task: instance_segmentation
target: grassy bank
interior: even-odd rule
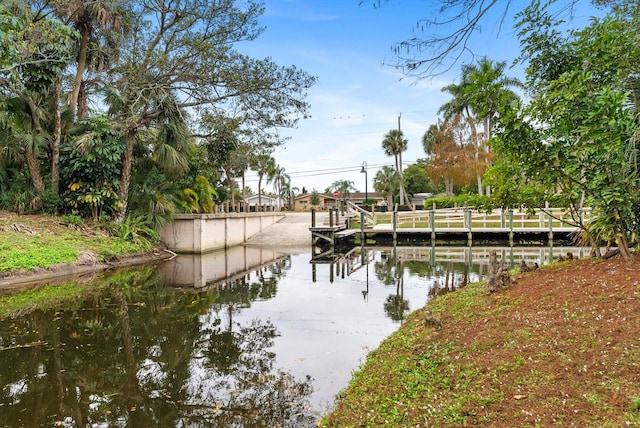
[[[489,295],[481,284],[473,284],[461,290],[435,299],[424,309],[414,312],[400,329],[373,351],[337,400],[333,411],[324,418],[321,425],[328,427],[358,427],[389,426],[397,427],[438,426],[544,427],[553,426],[608,427],[640,426],[640,258],[630,264],[617,260],[602,261],[586,260],[558,263],[544,269],[516,276],[516,283],[506,290]],[[427,310],[440,320],[440,328],[424,324]]]
[[[151,242],[137,237],[126,231],[118,235],[108,231],[102,225],[86,224],[79,218],[74,216],[62,217],[54,217],[35,215],[19,215],[7,212],[0,212],[0,279],[16,271],[34,271],[40,269],[47,269],[59,264],[76,262],[80,256],[90,257],[97,262],[146,251],[152,248]]]

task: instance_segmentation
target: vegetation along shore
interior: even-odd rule
[[[637,268],[638,256],[634,255],[629,262],[617,256],[606,261],[598,258],[559,262],[532,272],[513,273],[511,285],[490,294],[485,283],[475,283],[457,291],[437,298],[412,314],[399,329],[372,352],[320,424],[327,427],[368,426],[451,426],[472,425],[502,427],[523,426],[640,426],[640,272]],[[107,266],[137,255],[148,261],[166,256],[163,250],[146,239],[119,236],[70,218],[23,216],[2,212],[0,218],[3,235],[0,263],[0,282],[7,284],[11,278],[25,279],[39,275],[54,275],[60,270],[72,272],[84,263]],[[2,316],[23,311],[34,305],[33,299],[20,299],[20,293],[1,296]],[[73,290],[49,291],[53,299]]]
[[[563,226],[575,228],[576,244],[593,248],[593,259],[564,261],[530,272],[500,271],[510,282],[477,283],[441,297],[415,313],[371,354],[320,424],[333,427],[402,426],[565,426],[594,427],[640,426],[640,273],[638,269],[640,236],[640,78],[640,1],[590,0],[599,12],[588,21],[572,20],[576,1],[487,2],[436,0],[432,9],[434,20],[454,27],[450,37],[430,39],[430,13],[416,9],[418,24],[427,32],[400,44],[398,68],[406,78],[446,77],[440,89],[450,97],[440,106],[429,105],[421,140],[424,156],[409,162],[406,152],[409,144],[399,122],[370,146],[344,146],[352,134],[324,129],[311,140],[290,138],[288,131],[306,124],[344,115],[339,110],[350,103],[335,103],[336,112],[324,115],[312,109],[308,96],[320,78],[295,65],[279,66],[268,51],[252,58],[243,49],[264,33],[266,5],[254,1],[106,2],[5,0],[0,3],[0,318],[35,308],[37,299],[10,292],[33,279],[107,268],[131,261],[151,261],[172,255],[161,247],[157,231],[177,214],[296,209],[296,203],[325,210],[348,200],[358,189],[344,175],[365,173],[363,206],[369,211],[435,210],[435,206],[465,206],[479,212],[502,211],[501,224],[514,219],[503,215],[514,210],[543,210],[538,221],[552,229],[554,216],[561,211]],[[480,49],[467,60],[455,54],[458,46],[471,47],[471,35],[480,28],[498,27],[514,11],[513,32],[521,47],[514,58],[491,59]],[[288,142],[304,145],[305,171],[287,172],[281,154]],[[357,166],[339,166],[320,200],[319,184],[334,159],[357,153]],[[392,166],[373,162],[374,145],[392,161]],[[340,140],[340,157],[327,148],[332,136]],[[52,295],[72,294],[79,289],[50,287]],[[520,65],[521,77],[509,77],[508,63]],[[616,256],[599,257],[603,247],[615,248]],[[312,189],[301,185],[301,177],[314,177]],[[416,92],[416,97],[432,102],[431,92]],[[454,20],[442,19],[442,11],[453,11]],[[382,7],[387,1],[360,1]],[[370,188],[382,197],[371,198]]]
[[[157,233],[151,229],[134,225],[129,222],[119,225],[113,223],[101,224],[86,222],[78,216],[72,215],[58,217],[41,215],[20,215],[13,213],[0,211],[0,289],[45,279],[49,281],[53,278],[89,272],[132,264],[140,264],[171,257],[172,253],[168,252],[157,239]]]
[[[618,257],[609,260],[589,259],[559,262],[535,271],[513,275],[513,283],[505,289],[489,294],[485,283],[475,283],[457,291],[437,298],[424,308],[413,312],[400,328],[371,353],[336,402],[335,407],[321,422],[324,427],[354,427],[377,426],[411,427],[452,426],[531,427],[565,426],[592,427],[640,426],[640,275],[637,255],[629,263]]]

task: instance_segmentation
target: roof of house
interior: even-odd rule
[[[364,199],[366,195],[366,197],[370,198],[383,199],[382,192],[349,192],[349,199]],[[332,194],[328,193],[320,193],[319,191],[318,196],[327,199],[341,199],[341,197],[336,198]],[[293,199],[298,199],[308,197],[313,193],[304,193],[306,194],[300,194]]]

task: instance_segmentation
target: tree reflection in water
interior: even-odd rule
[[[308,254],[274,258],[270,252],[266,266],[260,257],[248,275],[242,268],[228,275],[218,275],[206,261],[189,259],[166,270],[173,274],[181,273],[180,266],[193,266],[193,278],[179,283],[201,287],[184,289],[161,285],[161,269],[153,268],[117,272],[82,286],[83,295],[36,308],[26,305],[21,315],[0,320],[0,426],[103,426],[118,427],[315,426],[315,412],[326,408],[364,358],[367,349],[373,349],[405,319],[409,310],[419,308],[436,295],[453,290],[482,276],[482,264],[465,266],[475,259],[484,260],[470,248],[396,248],[378,249],[365,248],[325,259],[312,259],[310,273]],[[542,264],[542,249],[504,249],[501,259],[518,263],[517,254]],[[213,281],[195,276],[204,269],[212,273]],[[214,259],[227,270],[227,257]]]
[[[315,418],[309,411],[308,398],[312,391],[311,379],[298,380],[274,366],[274,355],[269,349],[278,333],[269,321],[255,320],[244,325],[234,322],[232,315],[235,310],[257,298],[266,299],[275,294],[276,281],[273,276],[258,275],[253,282],[245,279],[218,292],[188,293],[159,285],[155,268],[119,272],[95,283],[80,297],[67,302],[55,309],[39,309],[20,316],[0,320],[0,385],[0,426],[60,426],[171,427],[314,426]],[[273,266],[274,271],[281,271],[281,266]]]
[[[375,271],[378,278],[384,285],[396,285],[396,293],[388,296],[383,305],[386,316],[395,322],[402,322],[410,311],[409,301],[404,298],[404,268],[402,259],[398,256],[396,247],[393,247],[392,251],[382,253],[381,261],[375,263]]]

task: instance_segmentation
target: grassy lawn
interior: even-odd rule
[[[136,253],[151,249],[151,244],[142,242],[136,243],[130,240],[113,236],[100,227],[80,224],[77,220],[67,223],[64,218],[29,215],[18,215],[14,213],[0,212],[0,272],[15,270],[30,270],[38,268],[48,268],[56,264],[74,262],[82,252],[90,252],[96,255],[101,261],[122,255]]]

